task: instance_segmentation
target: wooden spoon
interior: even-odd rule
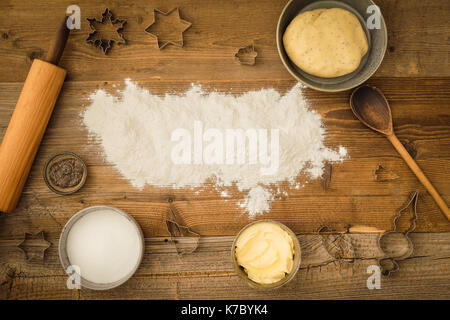
[[[428,191],[442,211],[450,221],[450,212],[448,207],[437,191],[395,135],[393,127],[391,111],[389,104],[382,92],[376,88],[368,86],[362,86],[354,90],[350,98],[350,102],[351,108],[356,117],[365,125],[373,130],[381,133],[385,135],[415,174],[420,181]]]

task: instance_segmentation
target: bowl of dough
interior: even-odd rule
[[[330,1],[298,0],[291,0],[285,7],[280,16],[277,27],[277,46],[280,57],[285,67],[298,81],[311,88],[321,91],[333,92],[349,90],[362,84],[372,76],[381,64],[387,48],[387,31],[384,19],[378,6],[372,0],[352,0]]]

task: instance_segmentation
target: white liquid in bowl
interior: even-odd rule
[[[130,274],[139,262],[140,257],[142,250],[142,244],[138,228],[129,220],[117,212],[107,209],[103,209],[98,211],[87,214],[74,223],[68,235],[66,245],[66,251],[71,265],[79,266],[81,273],[81,277],[92,282],[101,284],[112,283],[122,279]]]

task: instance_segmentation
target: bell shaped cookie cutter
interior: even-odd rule
[[[176,207],[174,205],[174,198],[170,197],[168,200],[169,206],[169,211],[168,216],[166,219],[166,228],[170,236],[172,242],[174,243],[176,251],[179,256],[192,253],[196,251],[198,247],[200,240],[201,235],[196,232],[192,231],[189,227],[179,224],[177,221],[178,216]],[[176,237],[192,237],[194,241],[193,242],[190,248],[178,248]]]

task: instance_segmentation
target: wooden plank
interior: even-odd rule
[[[208,186],[196,190],[182,189],[178,190],[148,187],[141,191],[132,187],[101,155],[101,149],[97,142],[88,141],[86,130],[82,127],[80,114],[87,103],[85,99],[94,88],[113,90],[113,85],[121,86],[123,82],[68,82],[65,86],[43,141],[19,206],[14,214],[3,218],[1,222],[5,227],[0,230],[0,238],[19,239],[24,231],[35,232],[43,229],[52,237],[58,237],[62,225],[77,211],[87,206],[103,204],[117,206],[134,216],[141,224],[147,236],[163,236],[167,234],[163,222],[168,211],[167,198],[175,196],[175,204],[184,223],[203,235],[233,235],[249,221],[236,204],[244,195],[233,189],[231,199],[223,199],[218,191]],[[271,212],[260,217],[271,218],[287,223],[298,233],[312,233],[325,222],[342,231],[346,225],[359,224],[389,231],[394,214],[405,202],[411,191],[420,190],[418,232],[450,231],[449,224],[433,201],[385,138],[365,128],[352,114],[348,106],[348,93],[319,93],[305,88],[305,94],[311,104],[322,116],[327,129],[327,145],[336,147],[342,145],[348,148],[350,158],[341,164],[334,165],[329,188],[324,191],[321,180],[312,181],[303,188],[297,190],[282,186],[290,195],[275,201]],[[400,139],[415,150],[418,163],[446,200],[450,204],[450,172],[441,169],[450,166],[450,94],[447,89],[450,85],[450,79],[378,79],[369,82],[385,90],[392,106],[395,128]],[[46,160],[53,154],[62,151],[74,151],[87,161],[90,174],[85,187],[75,195],[63,196],[53,194],[46,186],[42,178],[42,169]],[[294,81],[227,82],[204,82],[205,87],[238,93],[262,87],[274,87],[282,93],[293,85]],[[0,101],[0,138],[5,131],[14,106],[13,102],[20,91],[20,84],[1,83],[0,88],[5,97]],[[156,93],[162,93],[171,88],[184,91],[191,83],[183,81],[147,81],[140,84]],[[399,174],[400,179],[390,182],[374,182],[373,172],[379,163]]]
[[[377,234],[348,234],[344,236],[346,241],[352,245],[354,253],[346,256],[344,260],[337,260],[329,254],[322,243],[321,236],[315,235],[299,235],[302,252],[302,260],[299,272],[293,281],[281,289],[272,291],[264,291],[252,289],[235,274],[231,262],[230,252],[232,237],[210,237],[202,238],[198,250],[192,254],[181,257],[177,256],[173,243],[167,242],[165,238],[156,238],[146,239],[146,253],[141,266],[133,277],[121,287],[109,291],[99,292],[86,289],[78,290],[67,290],[66,285],[67,278],[59,263],[57,252],[57,239],[52,239],[53,246],[49,249],[43,262],[25,262],[22,253],[14,247],[15,241],[0,240],[0,299],[7,299],[213,299],[343,299],[348,298],[371,299],[450,299],[450,233],[416,233],[411,236],[415,247],[414,255],[400,263],[400,270],[389,277],[381,277],[381,290],[369,290],[366,286],[368,266],[376,264],[376,259],[382,255],[376,244]],[[178,245],[189,245],[189,239],[179,238]]]
[[[124,30],[128,45],[114,47],[107,56],[84,41],[90,31],[86,17],[100,16],[104,8],[87,0],[77,1],[81,9],[82,23],[81,30],[73,31],[61,63],[69,72],[68,81],[97,81],[100,75],[103,80],[122,80],[125,76],[138,80],[174,80],[183,79],[188,81],[235,79],[244,80],[267,79],[293,79],[284,68],[278,56],[275,37],[276,23],[287,0],[231,1],[204,0],[198,3],[187,0],[158,0],[151,3],[145,0],[136,0],[132,2],[114,2],[108,7],[119,17],[126,18],[128,22]],[[389,33],[388,53],[376,77],[441,77],[450,75],[449,58],[450,45],[448,16],[450,2],[429,0],[401,1],[377,0],[386,19]],[[4,0],[0,4],[0,13],[3,18],[0,22],[0,82],[23,82],[33,59],[44,57],[55,28],[69,5],[74,3],[69,0],[43,0],[39,2]],[[180,7],[183,18],[193,23],[192,28],[185,33],[185,48],[169,47],[161,51],[157,48],[155,39],[143,31],[153,20],[153,8],[168,10],[176,6]],[[254,43],[258,52],[257,64],[253,67],[241,66],[234,61],[233,57],[238,48]]]
[[[128,41],[127,46],[117,46],[106,56],[83,41],[90,30],[85,18],[100,15],[104,8],[86,0],[81,0],[82,30],[73,31],[61,63],[69,74],[16,213],[0,217],[0,299],[107,299],[130,298],[153,299],[224,299],[228,298],[265,299],[356,298],[370,299],[389,298],[450,299],[450,226],[433,201],[386,140],[363,127],[348,109],[348,93],[323,93],[305,89],[304,93],[313,108],[321,114],[327,129],[327,146],[347,146],[350,156],[343,164],[334,165],[329,186],[325,190],[321,180],[312,181],[298,191],[282,186],[290,195],[274,201],[271,212],[260,217],[276,219],[289,225],[299,236],[303,250],[301,267],[295,281],[280,290],[266,292],[250,289],[233,272],[230,257],[231,237],[210,237],[236,234],[249,220],[235,204],[245,196],[234,189],[230,199],[221,198],[219,192],[210,186],[195,190],[146,187],[142,192],[130,186],[102,156],[99,144],[88,140],[80,116],[90,92],[98,88],[114,91],[123,85],[123,78],[129,77],[158,94],[184,91],[195,81],[210,89],[238,94],[249,90],[273,87],[283,93],[296,83],[282,65],[276,49],[275,32],[278,17],[287,0],[229,1],[204,0],[200,2],[167,0],[122,2],[115,1],[108,6],[119,17],[128,19],[124,34]],[[381,67],[369,83],[383,89],[391,104],[396,132],[447,202],[450,203],[450,153],[450,45],[448,17],[450,2],[427,0],[399,1],[377,0],[386,19],[389,36],[388,51]],[[57,252],[58,237],[62,227],[75,212],[85,207],[100,204],[117,206],[134,216],[142,226],[146,239],[146,256],[136,275],[120,288],[105,292],[65,289],[66,277],[59,263]],[[24,80],[33,59],[44,57],[55,29],[69,4],[74,4],[69,0],[43,0],[38,2],[2,0],[0,4],[0,93],[0,140],[5,131]],[[414,256],[400,263],[401,271],[382,279],[382,290],[367,290],[366,285],[366,270],[381,254],[376,246],[376,234],[346,234],[355,249],[351,260],[335,260],[326,252],[316,231],[322,223],[342,231],[350,225],[363,232],[390,230],[393,216],[415,189],[420,191],[416,233],[412,235],[415,248]],[[74,151],[88,162],[90,175],[85,187],[73,196],[54,195],[45,185],[42,178],[43,164],[50,155],[62,151]],[[180,6],[182,17],[194,24],[185,35],[185,48],[169,47],[159,52],[153,38],[142,31],[152,20],[153,8],[167,9]],[[194,254],[180,258],[166,238],[153,238],[167,235],[164,225],[169,197],[173,197],[180,221],[204,236],[198,250]],[[43,262],[26,262],[16,246],[25,232],[35,233],[43,229],[53,244]],[[257,64],[252,67],[238,65],[232,58],[237,49],[253,42],[258,52]],[[400,175],[398,181],[374,182],[373,171],[379,163]],[[407,227],[407,217],[399,222],[401,230]],[[190,239],[179,239],[179,245],[188,245]]]

